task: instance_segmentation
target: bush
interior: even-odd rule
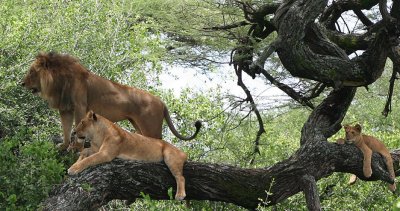
[[[56,159],[57,153],[54,147],[53,143],[44,141],[30,141],[32,134],[31,130],[26,127],[19,127],[13,137],[6,136],[0,143],[0,159],[2,163],[0,167],[0,210],[36,210],[43,199],[48,196],[48,193],[51,189],[53,184],[59,183],[62,179],[64,172],[63,164]]]

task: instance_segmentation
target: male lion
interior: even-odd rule
[[[159,162],[164,160],[176,180],[177,186],[177,192],[174,199],[182,200],[186,197],[185,188],[185,179],[183,176],[183,166],[187,158],[187,154],[165,141],[158,139],[143,136],[138,134],[130,133],[126,131],[100,115],[96,114],[90,110],[77,126],[75,130],[77,137],[81,140],[88,138],[91,143],[90,148],[85,148],[82,152],[78,161],[71,166],[68,170],[68,174],[73,175],[78,173],[91,166],[111,161],[115,158],[119,158],[129,160],[136,160],[152,162]]]
[[[143,90],[127,86],[105,79],[90,72],[80,64],[78,60],[68,55],[52,53],[39,53],[36,57],[23,81],[22,85],[47,101],[50,107],[58,109],[61,117],[63,132],[63,143],[58,146],[61,149],[65,149],[69,144],[73,120],[75,119],[75,126],[83,118],[88,110],[92,110],[102,115],[111,121],[115,122],[128,119],[135,128],[137,133],[154,138],[162,138],[162,124],[164,117],[168,125],[174,135],[183,140],[190,140],[196,137],[200,129],[201,125],[201,121],[196,121],[195,125],[196,129],[195,133],[189,137],[185,137],[179,134],[173,125],[166,105],[157,97]]]
[[[375,138],[371,136],[365,135],[361,133],[362,129],[360,125],[356,124],[355,126],[344,125],[345,133],[345,139],[338,139],[336,143],[342,144],[347,143],[351,144],[355,144],[362,152],[364,156],[363,165],[363,173],[365,177],[369,177],[372,175],[371,162],[372,152],[377,152],[383,156],[385,160],[387,168],[392,179],[395,180],[395,175],[394,171],[392,158],[389,151],[382,142]],[[351,175],[349,183],[352,184],[356,181],[357,177],[355,175]],[[396,183],[392,184],[389,184],[389,189],[394,192],[396,188]]]

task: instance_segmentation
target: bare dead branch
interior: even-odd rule
[[[259,141],[262,134],[265,133],[265,130],[263,121],[259,111],[251,94],[247,87],[244,83],[242,79],[242,71],[240,70],[235,70],[236,73],[238,78],[238,85],[242,88],[246,95],[247,96],[246,101],[248,101],[253,109],[251,109],[256,115],[259,127],[258,131],[256,135],[256,138],[254,142],[254,146],[253,155],[257,154],[256,153],[260,154],[259,147]],[[250,162],[250,164],[253,164],[255,157],[253,157]]]
[[[202,29],[207,30],[212,30],[216,31],[221,30],[226,30],[240,27],[244,26],[249,25],[249,23],[245,21],[241,21],[241,22],[234,23],[227,25],[219,26],[207,27]]]
[[[324,90],[327,86],[325,84],[321,83],[317,83],[317,84],[311,91],[310,95],[307,97],[305,98],[309,100],[310,100],[315,98],[319,96]]]
[[[354,9],[353,11],[364,25],[368,27],[374,24],[373,23],[373,22],[369,20],[369,18],[365,16],[365,14],[359,9]]]
[[[320,21],[329,29],[333,30],[335,29],[334,25],[337,21],[343,12],[351,10],[358,10],[369,9],[376,5],[380,1],[376,0],[370,1],[347,0],[338,0],[340,1],[335,1],[329,6],[324,11],[321,16],[321,17]]]
[[[314,105],[310,102],[308,98],[303,96],[299,93],[294,90],[294,89],[287,85],[278,81],[263,68],[257,65],[255,65],[251,67],[254,68],[258,68],[262,75],[264,75],[265,78],[278,88],[284,92],[294,100],[301,104],[301,105],[306,106],[312,109],[314,109]]]
[[[395,80],[399,78],[395,77],[397,76],[397,72],[394,67],[392,73],[390,80],[389,81],[389,88],[386,102],[383,112],[382,110],[382,115],[386,117],[387,117],[390,112],[391,112],[392,108],[392,98],[394,86]]]

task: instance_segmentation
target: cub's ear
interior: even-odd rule
[[[350,125],[347,124],[343,125],[343,128],[346,130],[349,126]]]
[[[361,132],[362,128],[360,124],[357,124],[353,127],[359,132]]]
[[[87,117],[90,119],[94,119],[92,120],[97,121],[97,115],[91,110],[87,113]]]

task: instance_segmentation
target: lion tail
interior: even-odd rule
[[[180,134],[176,129],[173,124],[167,107],[165,105],[164,108],[164,117],[172,133],[178,138],[182,140],[191,140],[195,138],[200,130],[200,129],[202,125],[200,120],[197,120],[194,125],[195,125],[196,129],[196,130],[192,136],[186,137]]]

